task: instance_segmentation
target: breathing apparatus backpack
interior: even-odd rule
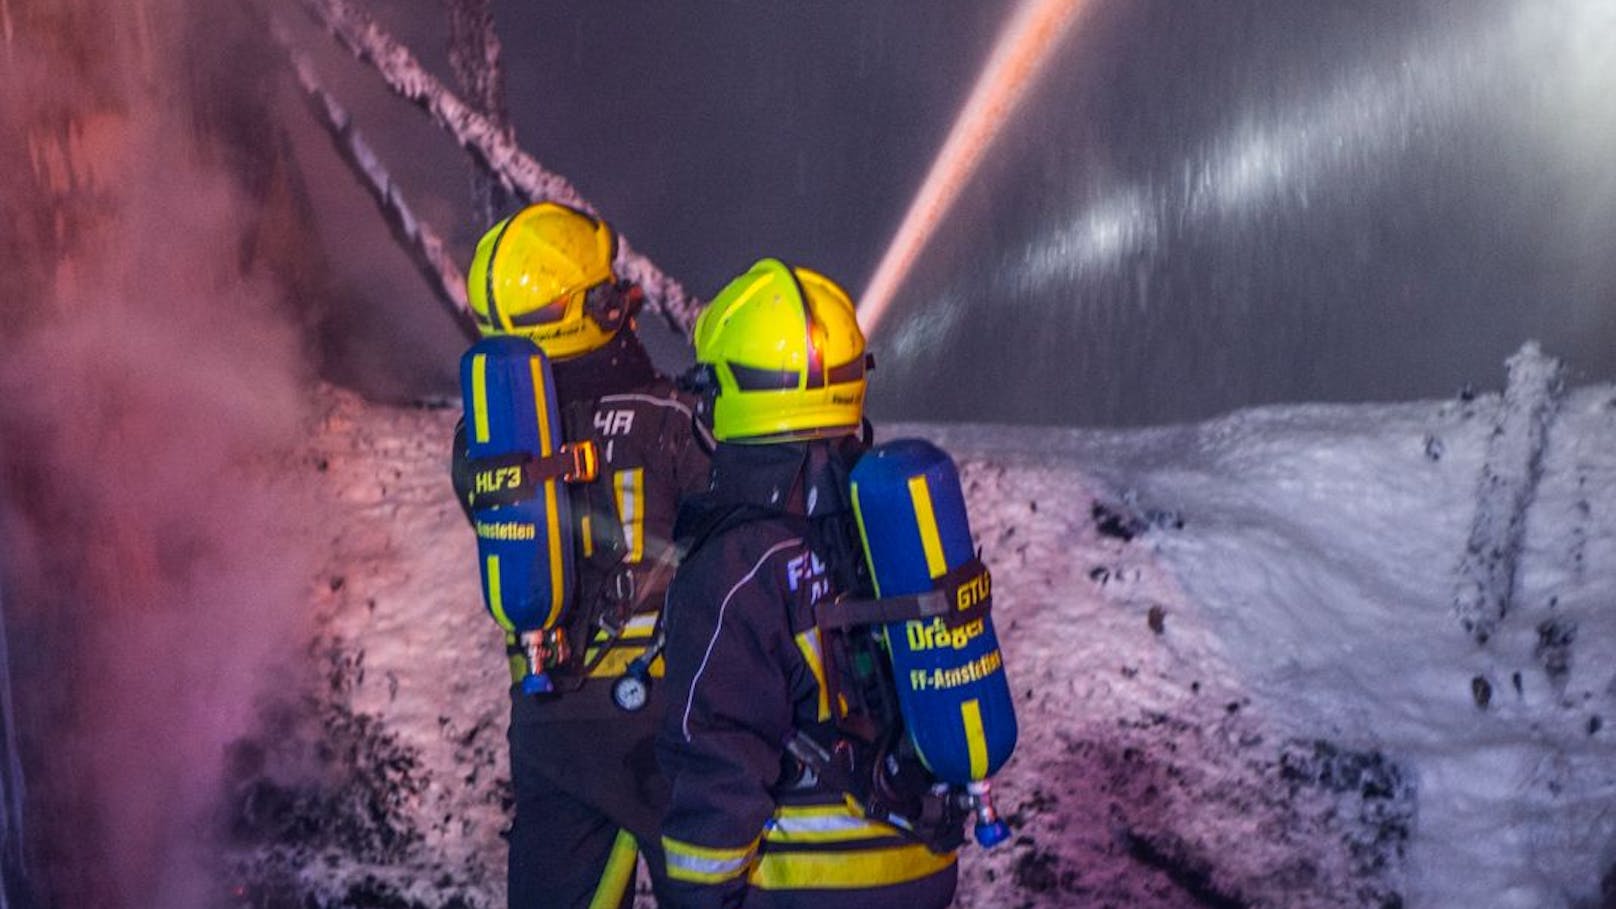
[[[484,602],[490,614],[505,631],[513,678],[525,695],[557,692],[556,670],[577,664],[580,615],[589,611],[577,605],[579,571],[590,570],[591,562],[577,558],[580,541],[599,559],[615,560],[621,553],[621,530],[609,508],[594,508],[584,491],[599,473],[598,455],[592,439],[580,431],[578,442],[566,442],[566,417],[559,407],[549,360],[534,342],[518,335],[496,335],[479,340],[461,357],[460,372],[471,474],[470,509],[476,534]],[[594,530],[579,536],[580,518],[593,518]]]
[[[1010,830],[994,809],[988,779],[1011,755],[1018,737],[1014,708],[991,615],[991,579],[973,546],[957,469],[946,453],[922,439],[899,439],[867,450],[850,472],[850,492],[858,540],[875,598],[834,598],[816,606],[816,620],[832,671],[827,673],[833,703],[840,704],[839,741],[824,743],[799,730],[786,745],[803,772],[852,796],[867,814],[908,831],[940,853],[960,846],[966,818],[975,816],[975,838],[985,848],[1006,840]],[[835,548],[822,527],[815,542]]]

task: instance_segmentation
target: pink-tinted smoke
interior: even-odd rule
[[[1035,81],[1059,41],[1087,5],[1087,0],[1024,0],[997,40],[991,55],[870,282],[859,299],[859,321],[867,336],[873,333],[924,246],[958,196],[1005,123]]]
[[[175,0],[136,0],[115,4],[66,0],[17,5],[19,40],[4,65],[10,83],[0,124],[29,143],[28,170],[8,175],[9,221],[37,227],[12,234],[9,252],[40,264],[32,295],[6,294],[0,378],[0,511],[8,627],[29,783],[30,853],[52,906],[215,906],[218,890],[206,863],[226,744],[248,728],[258,696],[303,635],[311,557],[295,531],[309,504],[282,479],[302,428],[306,383],[296,330],[284,314],[280,288],[259,265],[264,212],[223,164],[231,156],[198,122],[178,60],[186,10]],[[72,28],[91,28],[95,53],[78,54]]]

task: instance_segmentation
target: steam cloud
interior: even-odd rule
[[[248,727],[257,698],[301,636],[312,556],[295,536],[311,505],[283,478],[301,429],[307,376],[282,287],[264,265],[264,211],[230,170],[230,153],[198,112],[196,70],[180,62],[187,11],[178,0],[11,2],[3,50],[5,134],[28,138],[27,169],[8,169],[1,264],[21,278],[0,301],[8,328],[0,330],[0,563],[27,781],[34,886],[59,906],[185,907],[217,904],[220,890],[204,866],[226,743]]]

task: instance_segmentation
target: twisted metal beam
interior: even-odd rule
[[[441,238],[431,226],[415,216],[404,195],[354,123],[345,107],[325,89],[309,57],[294,47],[279,21],[271,23],[271,34],[287,53],[306,104],[315,118],[327,131],[337,152],[372,196],[395,238],[436,291],[439,298],[469,340],[480,336],[467,300],[464,275],[449,254]]]

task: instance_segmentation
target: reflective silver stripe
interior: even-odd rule
[[[649,632],[653,631],[658,617],[656,613],[634,615],[624,626],[625,633],[639,631]]]
[[[880,838],[899,835],[899,831],[890,825],[854,814],[844,806],[828,806],[823,808],[805,809],[782,808],[770,822],[766,839],[771,841],[830,842]]]
[[[716,443],[716,439],[712,435],[710,429],[703,420],[694,420],[691,408],[676,398],[660,398],[648,395],[635,393],[625,393],[603,396],[600,400],[601,404],[617,401],[635,401],[676,410],[693,419],[694,426],[709,452]],[[608,461],[610,461],[610,449],[608,448]]]
[[[752,863],[757,845],[757,841],[737,850],[700,847],[664,836],[663,843],[668,875],[671,879],[703,883],[714,883],[729,880],[744,874]]]
[[[645,468],[633,468],[615,472],[613,482],[616,505],[627,551],[623,557],[625,563],[634,564],[643,559],[645,538],[644,529],[645,517],[644,498]]]
[[[739,876],[745,872],[749,863],[750,856],[730,860],[681,855],[670,851],[667,855],[668,877],[679,880],[706,882],[728,880]]]
[[[695,696],[696,689],[709,663],[723,627],[724,617],[728,606],[737,592],[754,577],[768,559],[777,553],[803,543],[802,538],[792,538],[776,544],[766,551],[746,574],[729,590],[721,604],[717,621],[702,661],[693,677],[682,717],[682,733],[685,741],[690,741],[689,719]]]
[[[604,396],[599,399],[599,403],[604,403],[620,401],[635,401],[678,410],[688,416],[692,415],[689,407],[677,399],[665,398],[660,398],[648,395],[635,393],[624,393]]]
[[[658,613],[639,613],[630,618],[622,627],[614,646],[643,645],[645,641],[653,635],[658,617]],[[612,633],[605,629],[601,629],[596,631],[591,643],[591,651],[597,645],[611,639]]]

